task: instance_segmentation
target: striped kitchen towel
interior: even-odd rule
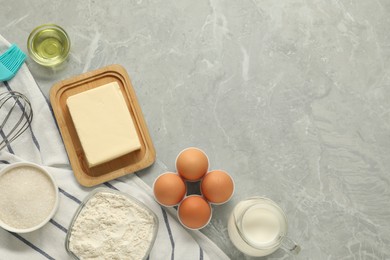
[[[93,189],[80,186],[76,181],[71,170],[64,147],[53,117],[49,104],[35,82],[25,63],[16,76],[9,81],[0,83],[0,93],[13,90],[25,94],[31,102],[34,115],[31,127],[7,147],[0,151],[0,170],[9,164],[20,161],[27,161],[36,163],[43,166],[51,173],[59,185],[60,199],[58,211],[51,221],[42,228],[34,232],[23,234],[11,233],[0,228],[0,259],[27,259],[31,260],[38,259],[70,259],[65,250],[65,237],[72,217],[82,200]],[[156,241],[148,259],[229,259],[216,245],[200,232],[189,232],[180,225],[173,214],[155,202],[152,196],[151,188],[144,183],[135,173],[124,181],[112,181],[103,185],[107,187],[129,193],[150,207],[158,216],[160,225]],[[6,50],[10,44],[0,35],[0,52]]]

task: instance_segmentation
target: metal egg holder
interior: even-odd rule
[[[230,200],[234,193],[234,182],[231,176],[226,171],[218,170],[209,171],[208,167],[201,177],[195,180],[190,180],[184,177],[182,172],[178,170],[177,163],[177,159],[185,150],[195,149],[202,152],[207,157],[207,167],[209,164],[208,156],[201,149],[193,147],[189,147],[180,152],[176,159],[176,172],[166,172],[159,175],[154,181],[153,186],[154,198],[161,206],[168,207],[175,207],[177,210],[177,218],[184,227],[191,230],[198,230],[207,226],[211,220],[212,216],[212,209],[211,205],[222,205]],[[221,172],[227,175],[231,181],[232,187],[230,196],[223,201],[217,202],[204,194],[202,187],[203,181],[207,175],[214,172]],[[183,205],[190,204],[192,203],[199,204],[207,203],[209,213],[209,217],[206,219],[203,218],[203,224],[195,225],[188,225],[182,213],[184,210],[180,207]],[[180,179],[183,183],[185,188],[184,192],[177,201],[169,203],[165,203],[157,197],[162,196],[156,192],[156,183],[158,183],[160,178],[168,179],[168,184],[170,187],[164,190],[164,195],[178,195],[174,192],[178,192],[182,189],[181,184],[175,185],[176,179]],[[200,219],[202,222],[202,208],[198,205],[193,205],[187,213],[187,217],[196,222]],[[213,186],[213,194],[217,193],[225,192],[225,187],[219,183],[216,183],[220,185]],[[188,194],[188,188],[187,184],[192,184],[194,183],[200,184],[196,186],[190,186],[195,189],[195,193]],[[168,174],[172,178],[167,178]]]

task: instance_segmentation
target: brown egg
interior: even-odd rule
[[[183,180],[178,174],[174,173],[164,173],[157,178],[154,183],[153,187],[154,195],[157,201],[161,204],[165,206],[173,206],[179,203],[184,197],[186,193],[186,186]]]
[[[207,173],[209,162],[206,154],[200,149],[191,147],[184,150],[179,154],[176,160],[176,168],[179,174],[185,179],[191,181],[195,181],[200,179]]]
[[[178,216],[182,224],[186,227],[192,229],[198,229],[202,228],[207,225],[211,217],[211,207],[209,203],[205,199],[200,196],[196,195],[191,195],[183,200],[180,204],[178,210]]]
[[[206,174],[206,175],[202,181],[201,186],[201,191],[204,196],[209,202],[219,204],[228,201],[233,194],[234,190],[234,183],[232,179],[229,174],[223,171],[219,170],[215,170]]]

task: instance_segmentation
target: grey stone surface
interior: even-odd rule
[[[233,259],[246,259],[232,245],[227,236],[226,223],[233,206],[239,201],[252,195],[264,195],[278,202],[286,212],[289,220],[289,236],[302,245],[301,255],[293,257],[280,250],[265,259],[390,259],[390,253],[390,35],[390,0],[362,0],[307,1],[301,0],[277,1],[244,0],[240,1],[98,1],[0,0],[0,34],[26,51],[26,42],[30,31],[36,26],[49,22],[59,24],[67,30],[72,41],[71,55],[65,70],[48,73],[28,59],[28,65],[42,90],[47,95],[52,84],[62,79],[114,63],[123,64],[131,77],[158,154],[156,164],[138,175],[150,185],[158,174],[166,170],[174,170],[174,159],[181,149],[190,146],[200,147],[207,152],[213,169],[221,168],[231,173],[236,183],[235,197],[226,205],[215,207],[212,222],[203,231]]]

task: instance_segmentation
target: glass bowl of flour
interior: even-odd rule
[[[4,168],[0,172],[0,226],[5,229],[11,232],[24,233],[35,231],[45,225],[54,215],[58,207],[59,200],[58,187],[50,173],[38,165],[32,163],[22,162],[11,164]]]
[[[152,248],[157,235],[158,227],[158,219],[155,213],[142,203],[128,194],[118,191],[106,188],[97,188],[88,195],[81,204],[74,216],[69,227],[66,239],[66,249],[71,256],[75,259],[146,259]]]

